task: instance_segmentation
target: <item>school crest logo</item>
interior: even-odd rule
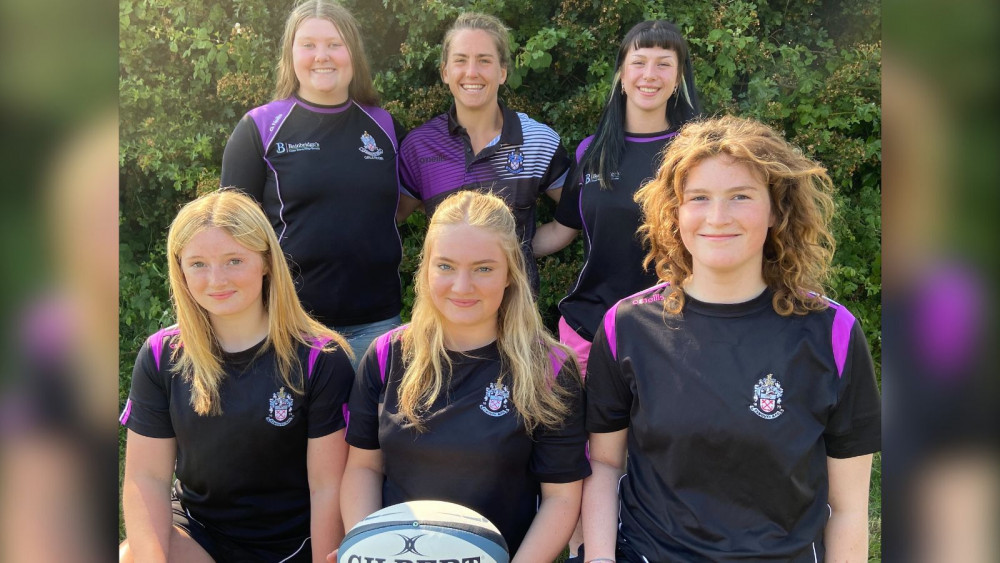
[[[505,168],[508,172],[516,174],[523,171],[524,155],[517,148],[511,153],[509,154],[505,166]]]
[[[776,418],[784,412],[781,402],[783,391],[780,382],[773,378],[773,374],[769,374],[764,378],[759,380],[754,387],[753,403],[749,407],[751,411],[763,418],[768,420]]]
[[[278,392],[274,393],[269,401],[269,416],[265,419],[274,426],[284,426],[290,423],[294,417],[291,413],[293,404],[293,399],[285,390],[282,386]]]
[[[491,383],[487,388],[484,399],[480,407],[483,412],[490,416],[497,417],[503,416],[509,412],[509,392],[506,387],[499,382]]]
[[[382,156],[383,150],[377,146],[375,139],[366,130],[361,137],[362,145],[359,150],[366,155],[364,159],[372,159],[383,160]]]

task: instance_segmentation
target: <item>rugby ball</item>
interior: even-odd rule
[[[510,563],[506,544],[498,529],[487,519],[475,511],[460,505],[443,501],[420,500],[396,504],[375,512],[356,524],[346,535],[338,551],[338,563]]]

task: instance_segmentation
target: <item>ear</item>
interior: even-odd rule
[[[502,68],[501,70],[501,74],[499,84],[505,84],[508,73],[507,72],[507,68]]]
[[[439,72],[440,76],[442,82],[447,85],[446,70],[446,64],[442,63],[439,68]]]

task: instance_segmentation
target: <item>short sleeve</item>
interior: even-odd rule
[[[358,367],[350,393],[348,408],[349,419],[347,427],[346,440],[350,445],[360,448],[369,450],[380,449],[380,444],[378,436],[378,413],[379,405],[383,395],[383,386],[376,349],[378,338],[370,345]]]
[[[586,478],[592,472],[586,454],[586,445],[587,436],[584,423],[586,396],[580,379],[576,374],[577,369],[574,362],[568,361],[563,366],[557,378],[557,384],[569,392],[569,413],[561,426],[556,428],[538,428],[535,432],[529,471],[539,482],[550,483],[567,483]]]
[[[580,201],[580,193],[582,189],[582,183],[575,181],[577,173],[577,165],[575,162],[568,170],[562,193],[554,214],[554,219],[564,226],[579,230],[583,229],[583,222],[581,214]]]
[[[549,164],[548,168],[539,185],[539,191],[544,192],[553,189],[563,188],[565,183],[570,163],[566,152],[561,143],[558,143]]]
[[[859,322],[855,322],[852,328],[849,349],[849,360],[845,367],[841,380],[840,398],[829,419],[824,437],[828,456],[836,458],[849,458],[876,452],[881,449],[881,415],[880,398],[875,375],[873,363],[867,343]]]
[[[586,428],[588,432],[597,433],[615,432],[627,428],[630,422],[630,414],[633,397],[631,389],[626,380],[620,363],[612,353],[603,321],[598,328],[589,356],[586,381],[587,400]],[[605,315],[616,315],[618,307],[613,307]]]
[[[307,438],[318,438],[335,432],[346,426],[346,408],[355,373],[346,352],[339,345],[335,350],[320,352],[310,372],[307,367],[308,413]]]
[[[251,196],[258,202],[262,202],[266,175],[266,166],[264,161],[263,146],[255,122],[248,113],[237,125],[226,144],[223,155],[220,183],[221,187],[235,187]]]
[[[419,163],[413,143],[409,143],[405,140],[400,144],[399,165],[399,175],[401,186],[404,192],[414,198],[422,201],[424,198],[421,187],[416,179],[420,177],[419,170]]]
[[[166,349],[160,368],[156,365],[150,339],[145,342],[139,352],[133,370],[131,387],[128,399],[120,420],[121,424],[140,435],[153,438],[171,438],[175,436],[170,414],[170,388],[172,376],[169,368],[163,366],[169,353],[169,338],[157,343]]]

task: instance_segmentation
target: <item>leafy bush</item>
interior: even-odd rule
[[[663,16],[681,26],[690,42],[697,84],[707,114],[733,113],[753,117],[775,126],[809,155],[827,164],[838,190],[835,230],[838,246],[831,296],[848,305],[862,321],[878,366],[881,354],[881,213],[880,3],[875,0],[758,2],[735,0],[726,2],[626,0],[603,2],[590,0],[344,0],[366,31],[365,43],[384,106],[408,129],[447,109],[451,98],[439,78],[440,40],[457,13],[468,8],[496,14],[511,27],[515,61],[501,96],[510,106],[554,127],[571,153],[582,138],[592,133],[608,88],[619,40],[635,22]],[[182,203],[217,186],[222,153],[227,137],[243,113],[269,99],[280,34],[292,1],[222,0],[206,4],[189,0],[122,0],[119,4],[121,150],[120,154],[121,300],[120,334],[122,394],[127,393],[132,361],[145,336],[170,320],[163,241],[168,223]],[[582,264],[582,245],[579,241],[540,262],[542,281],[540,308],[550,328],[555,328],[558,301],[567,292]],[[404,239],[403,280],[412,280],[427,218],[415,214],[401,229]],[[412,284],[406,284],[404,319],[412,306]],[[553,207],[546,201],[539,210],[541,220],[550,220]]]

